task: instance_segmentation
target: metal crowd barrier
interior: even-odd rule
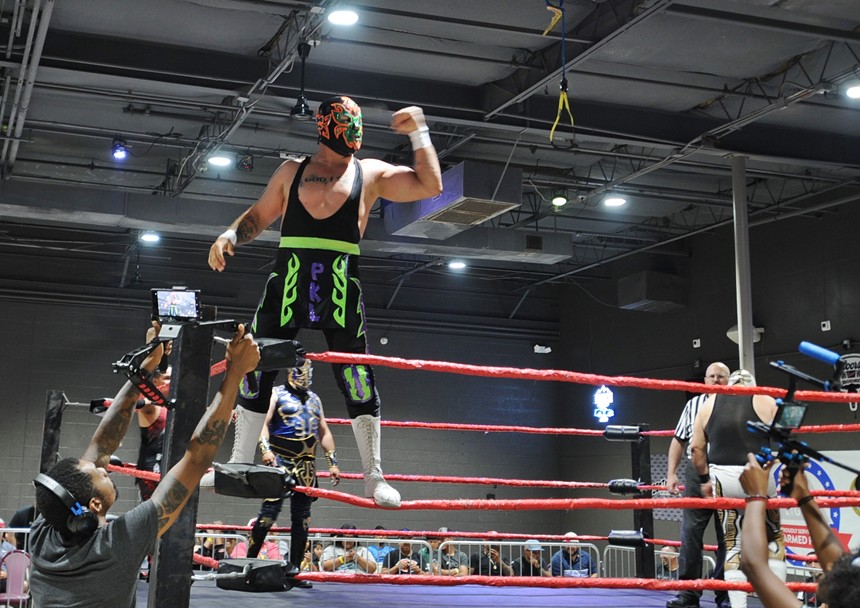
[[[603,567],[602,576],[609,578],[633,578],[637,576],[636,569],[635,547],[609,545],[604,549],[603,558]],[[709,556],[703,556],[702,578],[710,578],[716,566],[715,560]],[[678,554],[663,550],[655,550],[655,578],[658,577],[659,568],[662,556],[672,556],[677,557]]]

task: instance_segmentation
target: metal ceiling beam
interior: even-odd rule
[[[612,262],[626,258],[662,246],[678,242],[697,235],[733,224],[733,217],[664,240],[637,248],[605,259],[600,261],[582,266],[573,270],[564,272],[521,288],[519,289],[528,289],[555,282],[560,279],[576,275]],[[764,220],[750,221],[750,227],[807,214],[860,200],[860,191],[851,192],[851,188],[858,188],[853,184],[847,184],[845,194],[836,198],[812,205],[803,210],[774,216]],[[750,217],[777,211],[786,203],[774,203],[776,204],[750,212]],[[820,197],[823,193],[814,193],[801,196],[787,202],[791,204],[796,204],[814,197]]]
[[[520,103],[534,95],[551,84],[557,83],[567,71],[584,62],[595,53],[610,45],[627,32],[642,25],[654,16],[665,10],[674,0],[657,0],[640,12],[635,12],[640,4],[627,0],[610,0],[597,4],[594,13],[577,27],[577,32],[593,27],[603,26],[610,15],[625,14],[631,16],[627,21],[615,29],[601,34],[601,39],[578,53],[562,67],[553,71],[546,76],[535,80],[524,87],[512,77],[491,84],[486,87],[488,101],[495,98],[500,91],[508,91],[514,88],[521,89],[518,93],[496,104],[484,114],[483,119],[489,120],[510,106]],[[541,63],[548,65],[554,62],[559,54],[556,44],[542,51]]]
[[[487,21],[475,21],[456,18],[444,15],[425,15],[414,12],[402,11],[392,9],[372,7],[364,5],[352,5],[355,10],[360,13],[377,14],[421,21],[431,21],[435,23],[444,23],[489,31],[528,36],[533,37],[544,38],[541,31],[525,28],[494,23]],[[568,37],[568,41],[589,44],[593,44],[593,40],[589,38],[580,38]],[[545,38],[552,39],[560,39],[560,35],[551,31]]]
[[[769,18],[749,14],[723,11],[701,7],[685,5],[675,5],[667,8],[667,13],[683,17],[714,21],[763,30],[775,31],[809,38],[849,43],[853,44],[860,43],[860,32],[844,30],[785,20]]]
[[[46,42],[42,65],[98,73],[151,79],[156,81],[214,88],[213,101],[226,90],[248,85],[255,76],[265,73],[266,62],[256,57],[242,57],[187,48],[177,48],[131,40],[118,40],[52,31]],[[392,109],[407,105],[422,105],[430,120],[468,128],[489,130],[546,136],[557,111],[557,99],[535,96],[528,100],[523,116],[499,115],[491,122],[481,121],[481,88],[402,77],[317,66],[308,72],[306,88],[310,96],[322,97],[347,88],[357,99],[386,101]],[[571,105],[575,116],[579,117],[577,130],[585,142],[592,139],[669,149],[680,146],[723,123],[714,118],[573,99]],[[722,155],[732,152],[743,153],[751,159],[779,163],[795,158],[794,164],[822,163],[837,166],[860,166],[852,151],[860,149],[860,137],[773,127],[757,126],[723,138],[719,148],[702,152]],[[273,95],[296,95],[298,88],[288,87],[297,77],[286,73],[269,89]],[[117,50],[117,55],[106,64],[104,50],[108,46]],[[796,145],[799,140],[805,141],[802,149]],[[198,99],[199,106],[212,105]],[[170,73],[163,70],[165,65],[171,66]]]

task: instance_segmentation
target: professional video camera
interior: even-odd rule
[[[799,345],[799,352],[834,366],[834,372],[831,379],[820,379],[810,375],[780,361],[770,362],[771,366],[789,375],[789,387],[786,397],[776,400],[778,409],[773,422],[769,425],[760,421],[747,421],[748,430],[765,435],[776,447],[763,447],[755,457],[761,465],[778,459],[786,468],[789,473],[788,482],[779,489],[783,495],[790,495],[793,488],[793,481],[796,474],[809,459],[827,462],[860,476],[860,471],[834,460],[811,447],[808,443],[792,438],[791,433],[802,425],[808,406],[794,399],[798,380],[802,380],[826,391],[837,391],[841,389],[839,380],[845,362],[837,353],[805,341]]]
[[[122,373],[139,388],[144,397],[158,405],[172,406],[167,398],[142,371],[140,366],[149,354],[161,343],[176,339],[184,326],[210,327],[233,333],[237,330],[238,322],[234,320],[203,320],[199,290],[191,290],[184,287],[173,287],[169,289],[152,289],[152,319],[161,323],[161,330],[156,338],[150,342],[129,352],[113,365],[114,373]],[[255,372],[279,370],[299,366],[304,363],[305,350],[300,343],[294,340],[288,340],[268,338],[254,338],[260,348],[261,358],[256,370],[246,376],[250,391],[257,391],[257,380]],[[213,336],[214,341],[227,344],[229,339]]]

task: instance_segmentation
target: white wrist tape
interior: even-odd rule
[[[226,238],[231,244],[235,246],[237,242],[237,235],[236,231],[232,229],[228,229],[217,238]]]
[[[425,125],[413,131],[408,134],[411,141],[413,151],[424,148],[431,147],[432,143],[429,133],[429,128]]]

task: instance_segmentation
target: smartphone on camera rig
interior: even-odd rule
[[[860,471],[838,462],[810,447],[808,443],[791,438],[791,433],[802,425],[808,406],[794,400],[798,380],[802,380],[818,387],[825,391],[837,391],[841,388],[839,380],[844,362],[837,353],[805,341],[799,345],[799,352],[834,366],[834,373],[831,379],[827,380],[816,378],[780,361],[771,362],[770,365],[789,375],[789,388],[786,397],[777,400],[777,412],[773,421],[769,425],[759,421],[747,421],[748,430],[762,434],[775,443],[776,448],[762,447],[755,457],[761,465],[777,459],[786,467],[789,473],[789,481],[779,489],[782,494],[788,496],[792,493],[794,476],[810,458],[829,463],[854,473],[860,476]]]

